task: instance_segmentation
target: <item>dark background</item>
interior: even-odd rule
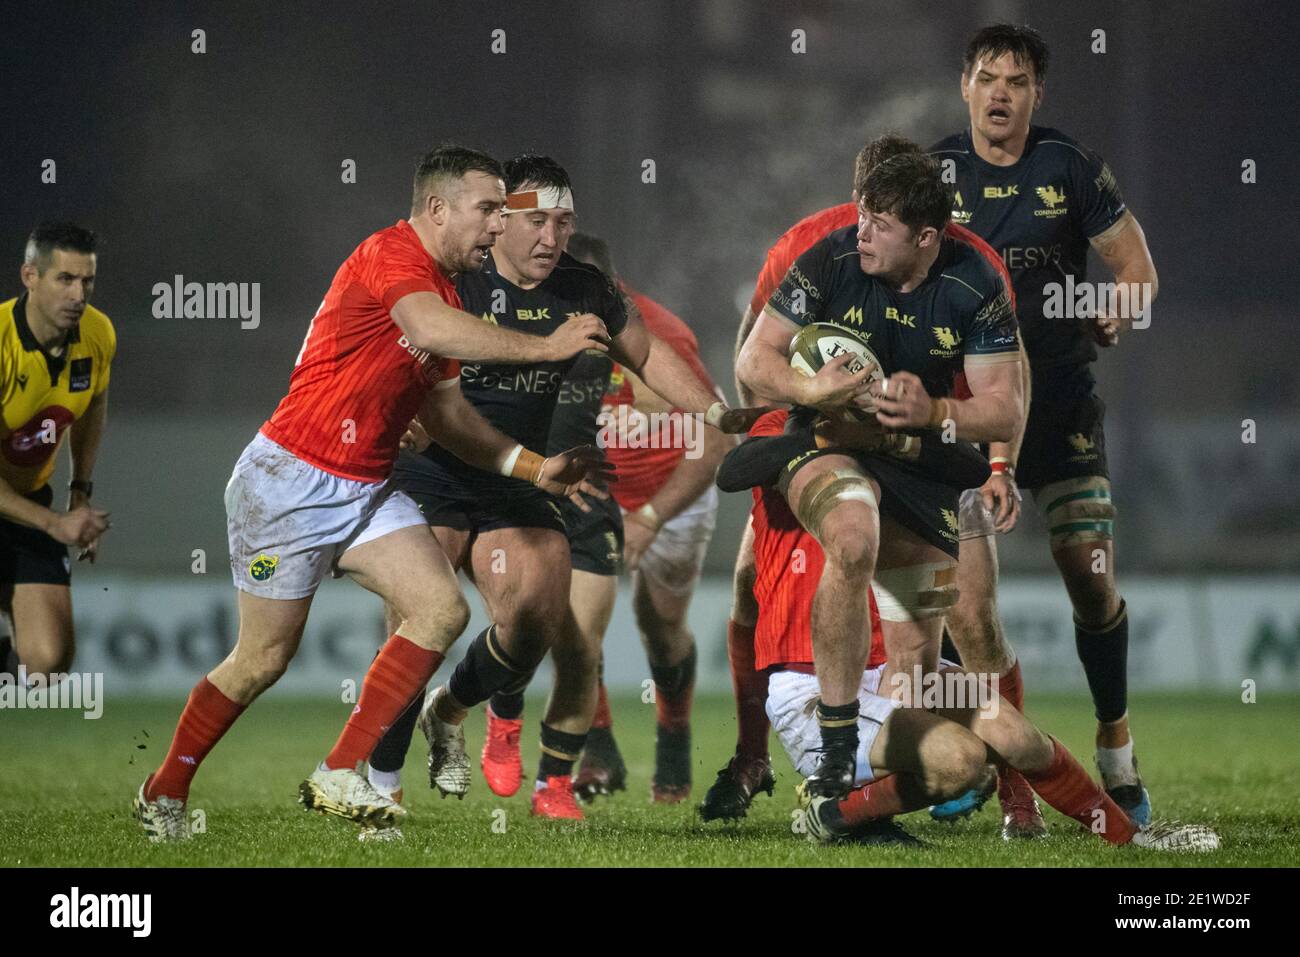
[[[849,197],[852,158],[864,141],[892,128],[926,145],[966,124],[958,77],[965,41],[977,27],[1003,18],[1037,26],[1053,48],[1045,103],[1035,122],[1061,128],[1106,156],[1147,235],[1162,283],[1149,330],[1131,332],[1096,365],[1106,401],[1122,566],[1139,571],[1300,567],[1300,412],[1295,153],[1298,11],[1289,3],[904,3],[589,0],[577,3],[224,3],[219,5],[37,4],[4,15],[4,148],[0,153],[0,252],[10,258],[0,297],[16,295],[24,236],[40,218],[74,217],[102,233],[97,303],[119,330],[109,431],[96,477],[98,498],[115,508],[115,527],[104,553],[119,567],[184,573],[194,546],[225,555],[221,491],[238,452],[281,397],[308,323],[339,264],[366,235],[406,215],[415,157],[443,140],[477,145],[503,158],[528,149],[555,155],[574,177],[581,228],[606,236],[624,277],[686,318],[699,336],[708,365],[730,393],[733,332],[768,245],[797,218]],[[188,282],[260,282],[262,324],[242,331],[237,320],[154,319],[152,287],[181,273]],[[1040,525],[1032,516],[1002,547],[1010,569],[1044,569],[1049,561]],[[731,497],[709,560],[716,572],[728,567],[748,499]],[[57,184],[40,183],[44,159],[57,160]],[[489,51],[494,28],[506,30],[506,54]],[[206,30],[207,53],[191,53],[192,30]],[[343,160],[356,160],[357,183],[340,182]],[[791,52],[793,29],[806,30],[807,53]],[[1244,159],[1257,162],[1257,183],[1241,183]],[[1106,53],[1091,53],[1093,30],[1106,31]],[[657,182],[641,182],[644,159],[655,160]],[[1245,419],[1256,423],[1256,443],[1242,443]]]

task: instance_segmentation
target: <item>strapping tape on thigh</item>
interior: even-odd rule
[[[959,593],[956,583],[956,563],[951,560],[885,569],[877,569],[872,585],[882,620],[905,622],[942,616],[957,602]]]
[[[1056,548],[1085,542],[1109,540],[1113,539],[1113,522],[1116,511],[1111,501],[1109,481],[1100,476],[1053,484],[1050,488],[1051,496],[1044,509],[1048,521],[1051,547]]]
[[[800,496],[796,513],[803,526],[816,537],[820,532],[821,523],[833,508],[841,502],[859,501],[873,508],[877,508],[877,500],[869,479],[859,473],[846,469],[833,469],[810,481]]]

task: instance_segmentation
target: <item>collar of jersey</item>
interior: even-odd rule
[[[1019,158],[1015,163],[1005,166],[1000,166],[989,162],[980,157],[974,146],[972,134],[969,125],[963,134],[968,151],[977,169],[992,176],[997,176],[1011,174],[1021,169],[1031,154],[1039,138],[1040,128],[1031,124],[1027,136],[1024,150]]]
[[[21,344],[26,351],[39,351],[49,356],[36,339],[30,328],[26,315],[26,304],[28,295],[25,291],[15,302],[13,310],[13,315],[17,333]],[[67,353],[67,346],[80,341],[79,324],[68,332],[65,341],[64,357]]]

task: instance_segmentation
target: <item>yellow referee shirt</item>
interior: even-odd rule
[[[34,492],[47,482],[55,467],[56,454],[68,427],[84,414],[92,399],[108,387],[117,338],[107,315],[88,304],[76,328],[70,334],[62,357],[49,357],[39,346],[29,326],[26,314],[27,294],[0,304],[0,443],[0,476],[20,493]]]

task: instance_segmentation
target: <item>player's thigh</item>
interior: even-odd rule
[[[444,552],[454,571],[467,567],[473,533],[467,529],[461,529],[434,525],[430,527],[435,539]]]
[[[617,593],[617,577],[610,575],[601,575],[574,569],[571,576],[570,603],[573,619],[582,641],[598,648],[602,642],[611,620]]]
[[[398,632],[423,647],[444,652],[468,624],[469,610],[447,556],[427,525],[405,526],[348,549],[338,560],[338,567],[360,585],[380,596],[402,621]]]
[[[991,535],[961,539],[956,574],[957,600],[948,613],[948,625],[959,650],[966,657],[962,644],[968,642],[980,642],[991,623],[996,623],[996,588],[998,569],[995,538]]]
[[[66,670],[71,665],[74,649],[74,637],[70,586],[42,583],[20,583],[12,586],[12,595],[9,606],[13,627],[15,648],[21,661],[34,673]]]
[[[535,527],[506,527],[480,532],[472,542],[470,560],[475,583],[487,603],[498,626],[556,631],[568,604],[571,581],[570,545],[566,536],[555,529]]]
[[[238,588],[239,636],[226,661],[248,670],[259,668],[282,671],[298,651],[298,646],[303,637],[303,630],[307,625],[307,613],[311,611],[313,595],[302,598],[266,598]]]
[[[881,617],[883,637],[889,660],[909,674],[918,663],[926,674],[937,668],[944,616],[956,601],[956,562],[944,552],[889,516],[882,516],[880,551],[872,587]]]
[[[753,591],[756,579],[756,560],[754,552],[754,534],[751,516],[747,521],[740,541],[733,576],[733,600],[731,618],[742,627],[753,627],[757,624],[758,606]]]
[[[821,544],[828,564],[870,569],[876,558],[876,552],[881,540],[881,521],[879,513],[880,487],[875,479],[866,475],[855,460],[843,454],[818,455],[799,468],[785,485],[784,494],[791,509],[802,526]]]
[[[635,607],[641,628],[680,628],[685,619],[716,524],[717,502],[716,490],[710,488],[680,514],[664,524],[643,555],[635,576],[635,587],[640,596]]]
[[[934,786],[961,787],[975,778],[986,759],[986,747],[971,731],[937,714],[918,708],[898,708],[892,712],[880,729],[872,745],[869,758],[874,776],[879,777],[888,773],[910,773],[921,777]]]

